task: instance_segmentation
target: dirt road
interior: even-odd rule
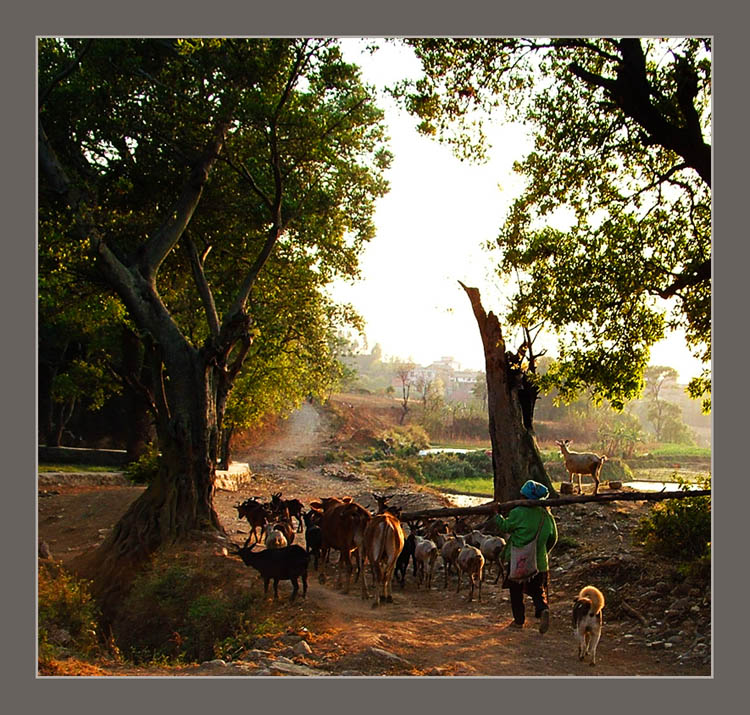
[[[710,676],[710,593],[689,584],[674,582],[668,574],[655,573],[631,537],[632,529],[649,505],[623,502],[603,505],[584,504],[554,511],[560,533],[577,545],[554,551],[551,558],[551,629],[542,636],[527,602],[527,624],[523,630],[512,629],[508,592],[488,579],[482,587],[482,601],[467,602],[467,584],[457,593],[454,578],[445,589],[443,575],[438,574],[431,590],[418,589],[409,569],[405,589],[394,588],[394,602],[372,609],[370,600],[361,600],[359,582],[346,594],[334,589],[334,564],[326,566],[327,580],[321,585],[312,570],[307,600],[290,605],[284,600],[277,605],[279,618],[304,618],[313,655],[296,660],[330,675],[597,676]],[[236,457],[250,463],[256,478],[239,492],[217,492],[214,503],[230,539],[238,544],[247,537],[247,524],[238,520],[233,505],[247,496],[256,495],[266,498],[278,491],[306,502],[322,496],[349,494],[368,507],[374,506],[371,482],[349,464],[297,469],[295,459],[329,449],[327,425],[313,406],[307,404],[289,420],[283,433],[262,449]],[[39,531],[56,556],[65,560],[91,545],[112,526],[141,489],[133,487],[66,487],[61,484],[39,501]],[[601,587],[608,600],[596,667],[578,661],[570,621],[571,603],[578,590],[589,582]],[[447,499],[428,490],[399,488],[391,502],[411,508],[441,506]],[[265,644],[270,651],[283,652],[283,642]],[[164,668],[153,672],[131,669],[128,674],[164,674]],[[283,600],[291,589],[287,582],[279,586]],[[639,614],[643,621],[626,613],[624,603]],[[172,671],[175,676],[193,673]]]

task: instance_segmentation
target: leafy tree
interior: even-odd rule
[[[398,423],[402,425],[409,410],[409,401],[412,386],[416,386],[417,379],[415,373],[416,364],[411,361],[396,360],[393,361],[393,371],[401,385],[401,406],[402,412]]]
[[[423,75],[415,84],[403,83],[394,92],[421,121],[419,131],[451,144],[461,157],[482,158],[487,150],[480,110],[523,122],[533,131],[534,149],[514,167],[527,184],[508,212],[496,243],[502,251],[498,269],[501,278],[516,275],[520,283],[507,318],[511,323],[527,326],[543,322],[560,335],[559,359],[540,381],[544,390],[554,385],[567,401],[588,386],[596,400],[606,399],[619,408],[640,391],[650,348],[670,328],[683,327],[692,351],[707,364],[711,346],[711,44],[706,38],[407,39],[422,63]],[[704,408],[709,409],[709,367],[688,386],[692,397],[704,397]],[[560,228],[561,216],[570,222],[570,228]]]
[[[645,396],[648,404],[647,417],[653,425],[657,441],[663,441],[663,434],[668,412],[666,400],[660,399],[660,394],[665,382],[675,382],[679,373],[673,368],[662,366],[649,366],[645,372]]]
[[[271,258],[279,274],[305,275],[306,292],[286,294],[291,306],[338,276],[356,278],[360,249],[373,235],[373,201],[388,189],[381,175],[391,159],[385,148],[382,115],[355,67],[345,63],[334,39],[161,39],[39,40],[39,106],[40,226],[61,225],[59,233],[40,232],[40,245],[59,239],[94,271],[102,292],[121,302],[145,347],[153,379],[141,387],[153,413],[162,459],[159,473],[119,522],[88,564],[105,611],[116,605],[120,591],[140,563],[161,544],[201,530],[221,529],[212,501],[215,468],[228,398],[256,339],[255,303],[277,289],[265,274]]]

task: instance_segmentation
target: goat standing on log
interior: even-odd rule
[[[594,486],[593,495],[597,494],[600,481],[600,475],[603,465],[607,458],[606,456],[601,456],[591,453],[580,453],[571,451],[567,448],[571,440],[556,440],[556,444],[561,449],[566,469],[570,476],[570,483],[572,489],[574,473],[578,475],[578,490],[582,495],[581,478],[581,474],[591,475],[594,481]]]

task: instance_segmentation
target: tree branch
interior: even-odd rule
[[[46,102],[53,89],[64,79],[70,75],[75,70],[82,60],[93,44],[93,39],[88,39],[82,49],[70,63],[53,78],[39,97],[38,102],[38,108],[41,109]]]
[[[548,506],[552,507],[591,502],[600,503],[618,501],[658,501],[669,499],[710,496],[712,490],[692,490],[694,491],[660,492],[618,492],[611,494],[602,494],[552,498],[541,501],[520,499],[499,503],[492,501],[477,506],[436,508],[402,513],[400,517],[402,521],[420,518],[436,518],[448,516],[459,516],[489,514],[494,514],[500,511],[505,512],[517,506]]]
[[[222,122],[216,129],[214,136],[207,146],[205,151],[192,168],[187,181],[168,219],[141,250],[139,264],[142,273],[147,280],[153,281],[160,265],[178,241],[188,224],[197,206],[210,173],[223,147],[228,124]]]
[[[202,259],[199,255],[191,236],[186,231],[184,237],[186,246],[189,256],[194,279],[205,311],[210,333],[214,338],[218,338],[220,331],[219,320],[213,296],[205,276]]]

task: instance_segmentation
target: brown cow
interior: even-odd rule
[[[346,568],[346,583],[343,593],[348,593],[350,585],[352,568],[351,557],[355,557],[358,573],[362,571],[364,535],[365,529],[371,517],[370,513],[362,506],[352,501],[350,496],[340,499],[333,497],[328,497],[309,504],[312,508],[322,511],[321,526],[323,549],[330,548],[338,550],[340,555],[337,571],[336,589],[341,586],[341,569]],[[363,575],[362,582],[363,598],[367,598],[366,583]]]
[[[364,545],[366,557],[370,563],[373,575],[374,600],[372,605],[373,609],[378,606],[380,602],[392,602],[392,578],[398,556],[404,545],[405,538],[399,519],[387,512],[372,517],[366,527],[364,535]],[[363,598],[366,598],[366,585],[363,589]],[[366,580],[363,575],[363,585]]]

